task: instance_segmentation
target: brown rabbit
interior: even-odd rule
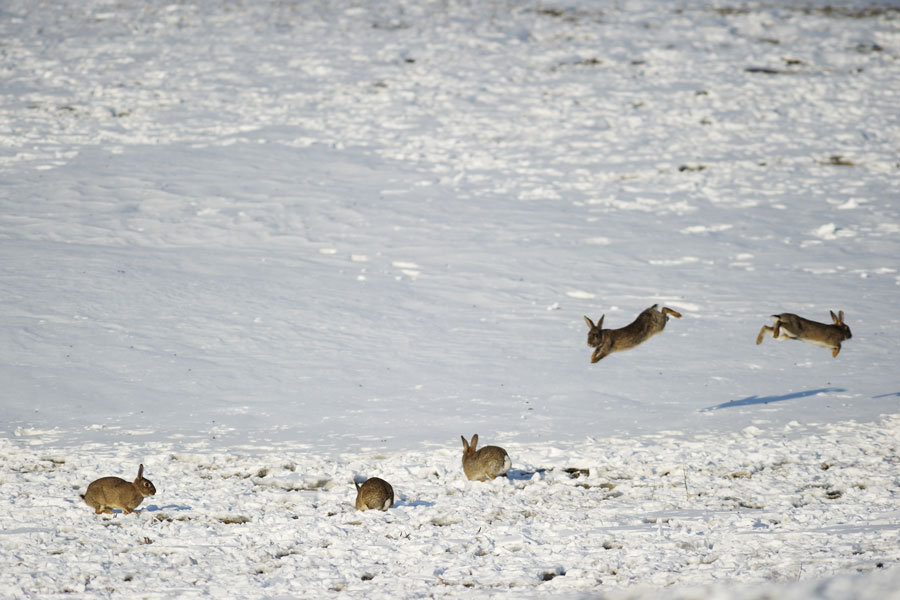
[[[153,483],[143,477],[143,466],[141,463],[136,480],[129,482],[118,477],[111,476],[98,479],[89,484],[85,494],[81,496],[85,503],[94,508],[97,514],[106,513],[112,514],[115,508],[121,509],[124,514],[131,514],[137,506],[139,506],[145,497],[155,495],[156,491]]]
[[[487,479],[493,479],[498,476],[505,475],[511,467],[511,461],[507,452],[502,448],[495,446],[486,446],[476,451],[476,447],[478,440],[478,435],[474,434],[471,440],[471,444],[466,441],[465,437],[461,436],[463,447],[462,465],[465,474],[469,480],[483,481]]]
[[[841,310],[836,316],[833,311],[829,311],[834,324],[826,324],[806,319],[790,313],[785,313],[778,315],[772,315],[774,322],[773,326],[762,326],[756,341],[757,345],[761,344],[767,331],[772,332],[773,337],[777,339],[796,339],[824,346],[831,349],[833,358],[837,356],[841,348],[842,341],[852,338],[851,330],[844,322],[844,314]]]
[[[393,505],[394,501],[394,494],[392,486],[384,480],[376,477],[367,479],[362,485],[354,481],[357,492],[355,507],[357,510],[364,511],[368,509],[375,509],[385,511]]]
[[[627,326],[617,329],[601,329],[605,315],[601,316],[596,325],[587,316],[583,317],[590,328],[587,341],[589,346],[595,348],[591,358],[591,363],[595,363],[610,354],[635,347],[664,329],[669,315],[680,319],[682,314],[667,307],[657,310],[658,305],[654,304],[640,313],[636,319]]]

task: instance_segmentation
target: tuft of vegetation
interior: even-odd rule
[[[582,476],[589,477],[590,473],[589,469],[583,468],[577,468],[571,467],[563,469],[563,473],[564,472],[574,479],[578,478]]]
[[[850,167],[857,166],[853,162],[845,158],[841,155],[831,155],[828,159],[824,161],[820,161],[820,164],[830,166],[835,166]]]
[[[228,515],[226,516],[222,516],[216,517],[217,520],[225,524],[244,524],[250,522],[251,520],[250,518],[242,515],[232,516]]]
[[[565,570],[560,568],[554,571],[547,571],[540,574],[540,579],[545,582],[553,579],[558,576],[563,576],[566,574]]]

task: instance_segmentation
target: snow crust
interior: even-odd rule
[[[900,97],[900,13],[892,4],[791,2],[780,3],[459,1],[141,2],[7,0],[0,7],[0,591],[2,597],[322,597],[897,598],[900,587],[900,383],[896,375],[900,257]],[[620,328],[654,302],[684,314],[646,344],[590,365],[583,314]],[[828,310],[843,310],[853,334],[836,358],[815,345],[754,338],[773,313],[791,312],[829,323]],[[159,491],[137,515],[97,516],[77,498],[91,480],[108,475],[132,478],[140,461]],[[508,449],[514,466],[507,478],[477,485],[462,476],[460,434]],[[391,482],[399,500],[388,513],[353,511],[354,481],[372,476]]]
[[[138,594],[143,597],[208,596],[488,597],[508,593],[518,597],[701,598],[897,598],[900,583],[897,498],[900,416],[869,424],[847,423],[767,429],[753,426],[729,434],[665,434],[585,440],[568,444],[507,444],[515,466],[506,478],[471,483],[461,475],[461,448],[431,448],[381,454],[350,453],[331,458],[292,446],[223,452],[181,447],[171,443],[92,444],[62,449],[2,441],[4,497],[0,587],[11,597],[74,593],[91,597]],[[78,499],[86,474],[126,468],[140,459],[159,492],[144,501],[140,515],[97,516]],[[387,513],[355,510],[354,480],[378,475],[394,487],[395,504]]]

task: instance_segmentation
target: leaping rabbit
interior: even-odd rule
[[[852,338],[851,330],[844,322],[844,314],[841,309],[836,316],[833,311],[829,311],[834,324],[826,324],[810,320],[791,313],[772,315],[774,322],[772,326],[762,326],[756,341],[757,345],[761,344],[766,332],[772,332],[772,336],[777,339],[795,339],[824,346],[831,349],[833,358],[837,356],[841,348],[842,341]]]
[[[657,310],[658,305],[654,304],[640,313],[636,319],[630,324],[618,329],[601,329],[605,315],[601,316],[596,325],[585,315],[584,320],[590,328],[587,340],[589,346],[595,348],[591,358],[591,363],[595,363],[610,354],[632,348],[642,343],[654,335],[664,330],[669,315],[681,319],[681,313],[667,307]]]

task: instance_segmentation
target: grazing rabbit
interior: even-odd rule
[[[772,332],[773,337],[777,339],[796,339],[824,346],[832,349],[832,356],[836,357],[840,351],[842,341],[852,338],[851,330],[844,322],[844,314],[841,310],[836,316],[833,311],[829,311],[834,324],[826,324],[806,319],[790,313],[785,313],[778,315],[772,315],[774,326],[762,326],[756,341],[757,345],[761,344],[767,331]]]
[[[478,435],[474,434],[471,440],[471,444],[466,441],[465,437],[461,436],[463,447],[462,465],[465,474],[469,480],[483,481],[487,479],[493,479],[498,476],[505,475],[511,467],[511,461],[507,452],[502,448],[495,446],[486,446],[476,451],[476,447],[478,440]]]
[[[642,343],[664,329],[669,315],[680,318],[682,314],[667,307],[663,307],[661,311],[657,310],[658,305],[654,304],[640,313],[633,322],[626,326],[618,329],[601,329],[605,315],[601,316],[596,325],[586,316],[584,318],[590,329],[587,340],[589,346],[595,348],[591,358],[591,363],[595,363],[612,353],[632,348]]]
[[[394,494],[392,486],[384,480],[376,477],[367,479],[362,485],[354,481],[357,492],[355,507],[357,510],[364,511],[368,509],[375,509],[385,511],[393,505],[394,501]]]
[[[155,495],[156,491],[153,483],[143,477],[143,466],[141,463],[136,480],[129,482],[118,477],[104,477],[96,480],[89,484],[85,494],[81,496],[85,503],[94,508],[97,514],[106,513],[112,514],[115,508],[121,509],[124,514],[132,513],[136,507],[140,505],[145,497]]]

